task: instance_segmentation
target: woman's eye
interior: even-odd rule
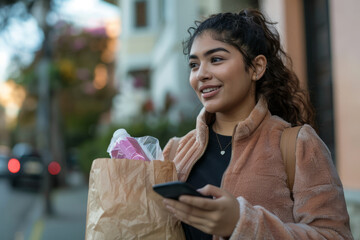
[[[213,57],[212,59],[211,57],[211,62],[214,63],[222,61],[223,59],[219,57]]]
[[[190,61],[189,66],[191,69],[196,67],[198,65],[196,63],[192,62],[191,63]]]

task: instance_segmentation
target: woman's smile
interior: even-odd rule
[[[219,92],[221,88],[221,86],[204,86],[200,88],[201,96],[201,97],[205,99],[210,98],[216,96]]]

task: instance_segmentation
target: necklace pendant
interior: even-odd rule
[[[225,153],[225,151],[223,150],[219,152],[221,153],[219,154],[224,155]]]

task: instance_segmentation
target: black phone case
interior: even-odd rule
[[[153,190],[164,197],[167,198],[178,200],[181,194],[182,195],[188,195],[201,197],[205,197],[205,196],[198,192],[189,184],[185,182],[176,181],[174,182],[170,182],[159,184],[153,186]]]

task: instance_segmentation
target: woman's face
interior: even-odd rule
[[[246,71],[242,54],[233,46],[217,40],[214,40],[209,32],[205,32],[196,37],[193,43],[189,57],[189,65],[191,69],[190,78],[190,83],[195,92],[207,111],[213,113],[217,113],[235,115],[241,117],[247,117],[255,105],[255,72],[250,68]]]

